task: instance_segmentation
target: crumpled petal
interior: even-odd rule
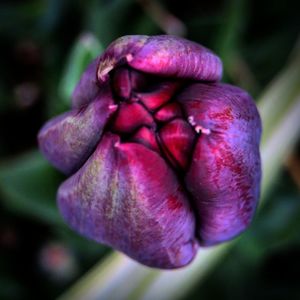
[[[261,133],[261,121],[253,101],[247,93],[236,87],[224,84],[205,84],[197,83],[189,86],[177,97],[199,136],[193,155],[192,162],[185,178],[186,187],[194,199],[198,212],[199,223],[197,231],[202,245],[211,245],[225,241],[234,237],[247,228],[253,217],[259,196],[259,184],[261,176],[259,148],[259,144]]]
[[[112,114],[118,108],[114,104],[110,94],[101,94],[91,103],[87,106],[65,113],[48,121],[40,131],[38,136],[39,146],[42,152],[45,156],[53,165],[66,174],[70,174],[77,170],[86,160],[92,152],[94,148],[97,144],[101,136],[104,127]]]
[[[118,136],[111,134],[105,134],[94,153],[80,170],[61,185],[58,194],[58,202],[62,215],[70,226],[84,235],[99,242],[112,246],[138,261],[149,266],[169,269],[187,265],[194,257],[197,250],[197,244],[194,239],[194,217],[185,194],[172,171],[158,154],[141,145],[134,143],[121,143]]]

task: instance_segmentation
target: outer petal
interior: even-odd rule
[[[167,35],[149,37],[144,46],[138,51],[128,60],[128,64],[132,67],[143,72],[165,76],[181,78],[185,78],[197,80],[214,81],[220,80],[222,73],[222,63],[218,56],[206,48],[196,43],[179,37]]]
[[[72,94],[72,107],[74,108],[78,108],[85,105],[89,103],[95,99],[99,91],[99,87],[97,81],[96,73],[97,73],[98,62],[99,58],[95,58],[89,65],[82,75]]]
[[[253,216],[259,196],[259,191],[261,172],[259,150],[259,144],[261,132],[261,122],[256,108],[250,96],[239,88],[223,84],[191,84],[178,98],[196,131],[200,133],[193,155],[193,160],[185,179],[186,185],[193,198],[198,209],[199,225],[198,232],[200,239],[204,245],[211,245],[231,239],[245,229],[249,224]]]
[[[107,134],[102,139],[95,152],[83,167],[74,175],[62,184],[58,193],[58,203],[62,214],[71,227],[88,237],[102,243],[112,246],[138,261],[151,267],[168,268],[174,268],[183,266],[189,263],[195,255],[197,246],[194,240],[194,218],[185,195],[176,178],[161,157],[156,153],[139,144],[131,143],[120,144],[119,139],[116,135]]]
[[[113,42],[99,59],[99,65],[97,74],[99,82],[103,82],[107,80],[109,72],[118,65],[126,63],[133,68],[142,72],[164,76],[191,79],[197,80],[216,81],[220,79],[222,75],[222,63],[218,56],[206,48],[198,44],[188,40],[174,36],[167,35],[155,36],[132,35],[122,37]]]
[[[104,127],[112,113],[118,108],[113,103],[110,94],[98,96],[96,100],[83,108],[79,109],[75,109],[71,111],[54,118],[45,124],[45,125],[38,134],[39,147],[48,160],[56,167],[66,174],[74,173],[86,160],[93,150],[100,138]]]

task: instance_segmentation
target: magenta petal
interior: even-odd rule
[[[182,117],[182,112],[180,106],[177,102],[171,102],[162,107],[155,113],[154,117],[156,121],[163,122],[167,122],[173,119]]]
[[[160,141],[165,154],[174,166],[184,169],[186,168],[190,159],[191,152],[195,137],[195,133],[191,127],[188,123],[181,119],[175,119],[161,128],[159,132]]]
[[[120,144],[118,136],[106,134],[102,139],[95,152],[81,169],[61,185],[58,194],[58,203],[62,214],[71,227],[88,237],[99,242],[112,246],[138,261],[149,266],[169,269],[183,266],[187,264],[194,258],[197,248],[197,244],[194,239],[194,218],[186,197],[172,171],[158,154],[141,145],[133,143]]]
[[[132,56],[132,59],[128,60],[128,64],[135,69],[148,73],[179,78],[185,78],[197,80],[214,81],[220,80],[222,73],[222,63],[218,56],[206,48],[196,43],[179,37],[167,35],[148,37],[143,47]]]
[[[83,108],[70,111],[52,119],[41,129],[38,136],[39,146],[41,150],[46,157],[52,164],[63,172],[69,174],[77,170],[86,160],[93,150],[100,138],[104,127],[112,113],[118,108],[113,104],[112,99],[109,95],[105,96],[102,95],[93,102]]]
[[[180,87],[181,83],[177,81],[165,81],[155,86],[151,92],[137,93],[135,93],[135,97],[139,100],[150,110],[154,110],[158,108],[169,101],[172,97],[176,91]]]
[[[138,103],[128,103],[124,102],[120,104],[118,112],[116,113],[116,117],[112,126],[113,131],[124,133],[129,133],[144,125],[155,127],[155,124],[151,115],[143,106]]]
[[[158,144],[157,144],[155,132],[151,129],[147,128],[148,127],[143,126],[135,133],[131,139],[131,141],[139,143],[145,146],[150,149],[159,153],[160,152]]]
[[[210,245],[222,242],[232,238],[247,228],[253,217],[259,196],[259,184],[261,176],[259,146],[261,131],[261,122],[256,107],[248,94],[240,89],[229,85],[221,84],[202,84],[198,83],[186,88],[178,98],[196,131],[200,133],[194,152],[192,162],[185,179],[187,188],[193,197],[198,211],[199,224],[198,233],[203,245]]]

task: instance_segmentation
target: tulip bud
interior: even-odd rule
[[[199,44],[177,37],[165,35],[161,36],[125,36],[112,43],[103,54],[93,61],[82,76],[73,93],[72,110],[49,121],[39,132],[40,149],[53,165],[70,176],[60,187],[58,193],[58,206],[66,222],[79,233],[100,243],[109,245],[148,266],[169,269],[185,266],[193,260],[199,247],[213,245],[232,239],[248,227],[253,217],[259,196],[261,172],[259,146],[261,131],[261,121],[254,102],[246,92],[234,86],[218,83],[222,74],[222,63],[214,53]]]

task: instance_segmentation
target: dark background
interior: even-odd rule
[[[60,217],[56,208],[55,197],[57,187],[64,177],[52,168],[39,154],[36,143],[37,132],[44,122],[52,116],[68,109],[70,88],[87,62],[117,37],[128,34],[158,34],[169,33],[181,35],[198,42],[214,50],[224,60],[224,80],[245,87],[256,99],[274,77],[281,72],[299,36],[300,29],[299,2],[295,0],[253,1],[249,0],[205,1],[194,0],[174,1],[94,0],[90,1],[70,0],[31,1],[27,0],[1,0],[0,8],[0,187],[0,299],[52,299],[59,295],[111,250],[105,247],[86,240],[69,230]],[[220,263],[184,299],[300,299],[300,199],[299,194],[300,180],[299,145],[290,154],[267,198],[266,203],[257,216],[251,228],[240,239]]]

